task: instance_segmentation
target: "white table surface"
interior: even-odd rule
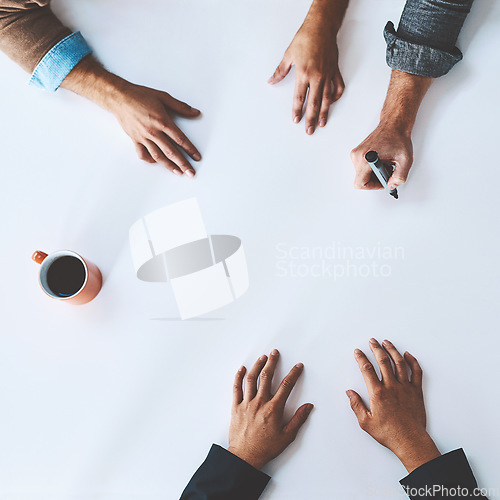
[[[367,393],[352,354],[354,347],[368,348],[368,337],[389,338],[418,357],[426,373],[425,388],[430,431],[443,453],[463,446],[482,487],[500,488],[498,439],[499,377],[498,152],[500,5],[492,0],[477,0],[458,43],[466,56],[448,76],[436,82],[424,101],[414,133],[415,164],[397,202],[385,193],[354,191],[349,151],[375,127],[389,78],[382,32],[386,20],[398,21],[403,0],[352,0],[340,36],[341,68],[347,87],[326,128],[310,137],[290,120],[294,76],[273,88],[266,84],[307,11],[308,1],[97,1],[54,1],[54,9],[72,27],[80,29],[102,61],[112,70],[133,81],[165,90],[204,111],[201,120],[178,122],[204,155],[196,180],[175,177],[158,166],[143,164],[113,117],[81,98],[63,90],[53,94],[26,87],[27,75],[2,54],[0,110],[2,196],[0,400],[0,499],[5,500],[145,500],[176,499],[214,442],[227,445],[232,380],[237,367],[276,347],[282,352],[279,375],[301,360],[306,370],[290,401],[291,410],[309,400],[317,406],[294,445],[264,469],[274,477],[262,497],[277,500],[388,498],[401,494],[398,481],[406,472],[396,458],[359,429],[344,392],[348,387]],[[128,244],[128,229],[134,221],[158,207],[196,196],[211,234],[234,234],[243,240],[250,273],[250,290],[234,303],[195,320],[180,321],[169,284],[140,283],[134,275]],[[37,286],[37,266],[30,259],[33,250],[54,251],[63,247],[77,251],[100,266],[105,280],[101,294],[89,306],[73,307],[47,298]],[[350,276],[311,276],[320,260],[295,260],[295,247],[324,250],[334,245],[346,252],[384,248],[400,257],[324,260]],[[385,277],[353,275],[372,265],[384,265]],[[304,277],[293,276],[291,269],[298,264]],[[289,252],[281,261],[279,248]]]

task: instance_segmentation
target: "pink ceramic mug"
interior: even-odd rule
[[[49,255],[40,251],[35,251],[31,258],[37,263],[40,264],[39,283],[42,289],[49,297],[67,302],[73,304],[84,304],[89,302],[96,297],[102,286],[102,276],[100,271],[97,266],[74,252],[66,250],[54,252]]]

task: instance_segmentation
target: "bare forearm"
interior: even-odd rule
[[[314,0],[310,8],[307,16],[304,22],[304,26],[307,26],[310,22],[315,24],[320,23],[333,35],[336,35],[340,28],[348,5],[349,0]]]
[[[420,106],[423,99],[434,79],[410,74],[393,69],[385,102],[381,113],[380,122],[386,126],[397,129],[400,133],[411,134],[417,115]]]
[[[95,59],[91,56],[87,56],[74,68],[62,82],[61,87],[65,88],[91,100],[108,111],[112,111],[117,99],[123,92],[130,83],[108,71]]]

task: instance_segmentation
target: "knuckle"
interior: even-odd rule
[[[179,135],[176,135],[172,136],[172,138],[178,145],[183,147],[187,145],[185,138]]]
[[[170,160],[173,161],[176,157],[176,156],[173,150],[168,150],[165,152],[165,156]]]
[[[295,102],[300,105],[304,105],[303,104],[305,101],[305,95],[301,94],[297,94],[295,97]]]
[[[271,377],[271,375],[269,371],[267,370],[263,370],[260,375],[261,382],[262,381],[268,381]]]
[[[321,104],[321,99],[318,97],[316,97],[311,100],[310,101],[309,103],[312,109],[312,110],[316,111],[320,108]]]
[[[151,158],[156,162],[159,162],[161,160],[161,156],[159,152],[155,151],[154,151],[150,153]]]
[[[291,388],[293,385],[292,381],[288,378],[286,378],[288,377],[284,378],[281,384],[282,388],[282,389],[287,390],[291,389]]]
[[[248,376],[247,374],[246,380],[247,384],[251,384],[255,383],[256,379],[256,378],[253,374],[249,374]]]
[[[156,117],[151,119],[152,126],[147,127],[155,131],[155,132],[163,129],[168,126],[167,125],[166,121],[162,118],[160,117]]]
[[[362,370],[366,372],[370,372],[374,370],[373,365],[371,363],[367,362],[362,365]]]
[[[270,404],[267,404],[263,409],[263,414],[266,419],[270,419],[273,415],[275,411],[275,406]]]
[[[367,416],[365,412],[362,412],[359,416],[359,421],[360,425],[362,425],[366,424],[367,420]]]
[[[306,412],[302,411],[298,413],[297,418],[299,424],[302,425],[306,422],[307,417]]]
[[[307,74],[309,80],[313,83],[319,84],[323,83],[324,77],[323,72],[319,70],[315,69],[314,70],[310,70]]]
[[[384,356],[383,358],[382,356],[380,360],[378,360],[379,365],[383,365],[386,366],[390,365],[390,361],[388,357]]]

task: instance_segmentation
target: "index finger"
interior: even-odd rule
[[[294,387],[298,379],[302,373],[304,366],[302,363],[298,363],[293,367],[287,375],[282,381],[277,391],[272,400],[284,406]]]
[[[380,183],[371,169],[367,164],[366,166],[356,172],[354,183],[354,187],[357,189],[368,190],[379,190],[384,188]]]
[[[378,342],[375,338],[371,338],[369,342],[370,348],[375,356],[377,362],[379,366],[382,377],[382,381],[386,383],[395,380],[395,376],[390,359],[386,352],[382,348]]]
[[[237,405],[241,403],[243,399],[243,380],[246,370],[246,366],[241,366],[235,376],[233,387],[233,405]]]
[[[378,377],[372,364],[363,352],[359,349],[355,349],[354,354],[355,354],[355,358],[361,371],[366,385],[369,393],[373,392],[375,388],[379,387],[382,384]]]
[[[308,83],[304,80],[302,80],[300,75],[296,76],[294,95],[293,97],[292,118],[294,123],[299,123],[302,117],[303,109],[306,98],[307,91],[308,87]]]
[[[163,131],[170,138],[196,161],[201,160],[201,155],[197,149],[188,138],[176,124],[172,121],[164,126]]]
[[[307,98],[306,112],[305,117],[306,123],[305,125],[307,135],[312,135],[315,131],[317,122],[321,107],[323,96],[323,91],[324,81],[315,81],[309,83],[309,92]]]
[[[190,164],[183,155],[172,142],[170,138],[163,132],[161,132],[154,137],[154,141],[168,160],[177,165],[180,170],[187,173],[190,177],[194,176],[194,170]]]

